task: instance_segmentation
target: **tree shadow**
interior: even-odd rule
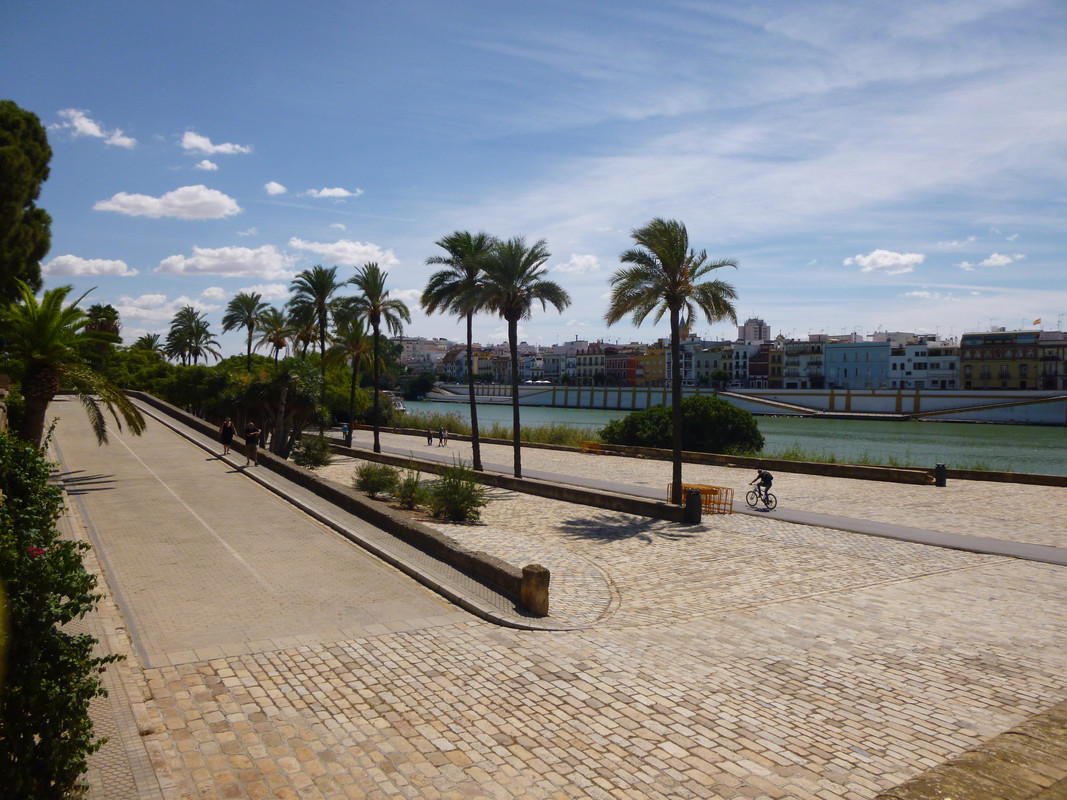
[[[75,470],[62,473],[53,473],[53,477],[60,482],[67,494],[72,495],[80,495],[95,491],[112,490],[116,480],[112,474],[86,474],[84,470]]]
[[[562,521],[560,526],[565,535],[578,539],[610,542],[634,539],[649,543],[657,539],[664,540],[678,541],[695,538],[696,534],[670,527],[671,523],[659,519],[625,517],[609,514],[600,514],[589,517],[575,518]]]

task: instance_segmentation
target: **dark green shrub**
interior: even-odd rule
[[[408,510],[412,510],[424,503],[427,494],[426,489],[421,480],[421,473],[412,462],[404,475],[399,479],[393,494],[401,508]]]
[[[392,493],[396,488],[399,478],[398,472],[395,468],[388,465],[368,462],[357,468],[354,484],[357,489],[364,492],[373,499],[380,493]]]
[[[476,480],[475,472],[462,461],[458,459],[452,466],[443,468],[438,480],[429,486],[427,504],[432,517],[453,522],[477,522],[480,518],[482,509],[488,504],[489,500],[485,487]]]
[[[293,461],[299,466],[312,469],[328,465],[332,458],[332,451],[329,443],[324,436],[305,436],[295,446],[292,455]]]
[[[683,449],[698,452],[722,453],[739,455],[759,452],[764,444],[764,439],[758,428],[755,416],[719,398],[708,396],[687,397],[682,403],[683,421]],[[633,412],[622,419],[609,422],[600,432],[600,440],[606,443],[667,449],[672,446],[672,419],[670,409],[661,404],[645,410]]]
[[[0,582],[6,595],[7,623],[0,631],[0,654],[6,654],[0,699],[0,783],[5,798],[64,798],[79,793],[87,757],[104,743],[94,737],[88,706],[94,697],[106,695],[98,675],[118,656],[95,657],[91,654],[96,641],[90,634],[70,635],[61,627],[93,610],[101,595],[94,593],[97,579],[85,570],[80,556],[90,545],[60,539],[55,524],[62,510],[60,490],[48,484],[49,466],[32,447],[0,432]]]

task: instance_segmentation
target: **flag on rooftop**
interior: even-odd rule
[[[1032,324],[1035,325],[1041,324],[1041,318],[1040,318],[1033,320]]]

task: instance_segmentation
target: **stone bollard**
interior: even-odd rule
[[[691,488],[686,490],[684,514],[684,521],[688,524],[700,524],[702,515],[702,499],[700,489]]]
[[[537,616],[549,616],[549,596],[550,570],[539,564],[531,564],[523,567],[520,594],[521,603],[530,614]]]
[[[945,464],[937,464],[934,471],[935,485],[937,487],[945,487],[947,484],[947,469]]]

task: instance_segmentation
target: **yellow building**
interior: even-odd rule
[[[663,386],[666,379],[666,366],[669,355],[669,347],[648,346],[643,353],[636,356],[637,363],[636,370],[636,385],[640,387]]]
[[[995,331],[987,333],[968,333],[962,337],[960,349],[961,380],[963,389],[1016,389],[1020,390],[1040,388],[1039,331]]]

